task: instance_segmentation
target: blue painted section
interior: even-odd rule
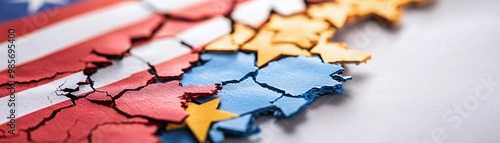
[[[33,0],[1,0],[0,3],[0,23],[6,22],[12,20],[18,19],[25,16],[31,15],[49,10],[66,6],[67,6],[83,0],[59,0],[63,3],[50,3],[46,2],[42,4],[36,12],[30,12],[28,9],[29,5],[29,1],[35,1]],[[33,3],[34,5],[34,2],[30,2]],[[48,1],[50,0],[45,0]]]

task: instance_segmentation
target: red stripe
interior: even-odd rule
[[[133,124],[109,124],[107,125],[100,126],[97,129],[92,131],[92,139],[88,142],[97,143],[124,143],[128,142],[135,143],[154,143],[161,142],[159,138],[155,134],[159,127],[155,125]]]
[[[155,33],[151,39],[140,41],[133,43],[133,47],[136,47],[155,40],[164,38],[169,37],[174,37],[179,34],[198,25],[202,24],[212,19],[199,20],[197,21],[192,21],[176,19],[166,19],[161,28]]]
[[[7,31],[7,29],[12,28],[16,29],[16,36],[20,37],[42,28],[53,24],[71,17],[92,11],[101,8],[113,5],[122,2],[130,0],[88,0],[76,3],[65,7],[59,8],[54,9],[43,12],[38,13],[34,15],[28,16],[15,20],[0,24],[0,31]],[[9,38],[5,36],[0,36],[0,42],[5,42]]]
[[[95,104],[83,99],[84,100],[76,100],[76,105],[72,107],[61,110],[54,118],[45,122],[35,130],[30,132],[31,139],[36,142],[63,142],[66,138],[67,132],[70,132],[71,136],[70,140],[67,142],[77,142],[81,139],[85,139],[93,128],[97,125],[108,122],[122,122],[126,121],[135,122],[147,122],[147,120],[139,118],[128,118],[120,114],[110,107],[106,107],[102,105]],[[73,103],[69,100],[62,102],[32,113],[20,118],[16,118],[16,134],[23,130],[34,127],[50,116],[54,111],[64,107],[70,106]],[[21,137],[13,137],[12,140],[25,140],[21,142],[28,142],[28,138]],[[0,128],[3,130],[8,130],[9,128],[6,124],[2,124]],[[5,136],[13,136],[10,134],[6,133]]]
[[[36,87],[48,83],[57,79],[63,78],[63,77],[71,75],[73,73],[63,73],[50,78],[49,79],[41,80],[37,82],[33,82],[20,84],[16,84],[15,87],[16,93]],[[7,85],[4,85],[0,86],[0,98],[6,96],[10,95],[10,91],[8,89],[9,85],[5,84]]]
[[[153,39],[157,39],[167,37],[171,37],[175,36],[180,33],[202,23],[209,21],[211,19],[206,20],[194,21],[190,21],[174,19],[170,19],[166,20],[163,26],[157,31],[153,37]]]
[[[25,82],[24,84],[17,84],[16,92],[20,92],[64,77],[69,74],[62,75],[57,73],[65,72],[66,73],[74,73],[82,70],[86,68],[85,61],[88,56],[92,56],[92,50],[98,46],[106,45],[106,43],[123,43],[125,44],[117,48],[120,52],[127,48],[122,47],[129,47],[130,41],[126,40],[128,39],[118,38],[125,41],[116,41],[109,38],[114,36],[123,37],[120,35],[131,35],[134,37],[149,36],[152,29],[156,27],[155,24],[161,23],[162,16],[156,15],[126,27],[102,35],[68,48],[36,60],[16,67],[16,81]],[[163,25],[155,34],[152,39],[137,42],[132,45],[134,47],[162,38],[168,37],[172,37],[187,30],[210,20],[197,21],[193,22],[180,20],[166,20]],[[6,83],[9,79],[7,78],[8,71],[0,71],[0,85]],[[4,85],[5,86],[0,86],[0,98],[9,95],[9,91],[5,89],[8,87]],[[25,83],[31,81],[34,83]]]
[[[229,13],[233,5],[234,1],[232,0],[204,0],[184,8],[177,10],[169,12],[168,15],[172,17],[177,18],[192,20],[196,20],[205,19],[221,15],[224,15]]]
[[[159,25],[163,21],[163,16],[158,15],[154,15],[150,17],[138,22],[125,27],[94,38],[90,40],[80,43],[49,55],[22,65],[16,66],[16,81],[21,82],[33,82],[42,79],[54,76],[56,78],[45,79],[44,83],[58,79],[65,76],[55,76],[58,73],[73,73],[85,69],[86,65],[84,61],[88,56],[92,55],[92,50],[103,48],[110,52],[126,52],[127,49],[131,48],[131,38],[147,37],[151,35],[151,31]],[[8,70],[0,71],[0,84],[4,84],[9,80],[8,75]],[[22,87],[18,87],[16,92],[20,92],[29,88],[37,86],[39,84],[17,84]],[[6,90],[0,90],[0,97],[8,96]]]
[[[72,101],[68,100],[55,104],[54,104],[48,107],[29,114],[21,118],[16,118],[15,122],[16,134],[19,134],[19,131],[25,130],[29,128],[34,127],[40,123],[46,118],[50,117],[51,114],[56,110],[72,105]],[[13,135],[6,133],[10,128],[8,124],[10,123],[8,122],[6,123],[5,123],[0,126],[0,130],[2,130],[6,132],[2,135],[8,137]]]
[[[62,111],[66,113],[59,113],[51,122],[54,123],[45,127],[40,127],[41,130],[38,130],[31,134],[34,140],[49,141],[56,141],[52,136],[48,136],[43,132],[51,133],[60,132],[69,128],[71,128],[75,120],[72,116],[90,117],[89,121],[85,119],[88,126],[92,127],[101,122],[96,122],[95,118],[100,118],[106,116],[119,114],[117,112],[108,108],[93,104],[84,99],[79,99],[77,105],[64,110],[71,110],[69,111]],[[39,110],[16,119],[16,132],[28,129],[37,125],[50,116],[55,110],[72,105],[71,101],[67,100],[50,106],[46,108]],[[192,62],[198,61],[198,53],[189,53],[171,60],[163,62],[155,66],[156,69],[162,69],[161,75],[174,77],[180,76],[182,70],[190,67]],[[110,91],[110,93],[118,93],[128,88],[137,88],[144,85],[152,76],[147,70],[144,70],[124,79],[118,81],[112,84],[96,89],[101,91],[103,90]],[[218,86],[214,85],[200,86],[194,86],[192,85],[183,87],[177,86],[181,83],[175,80],[175,84],[159,83],[157,84],[165,84],[172,87],[168,88],[162,88],[163,92],[156,92],[164,95],[171,96],[170,100],[180,101],[183,98],[178,98],[184,94],[174,95],[170,95],[179,90],[181,90],[187,93],[195,94],[199,96],[204,96],[213,95]],[[79,136],[81,136],[88,133],[88,128],[80,125],[81,131],[72,130]],[[182,110],[180,102],[158,102],[161,103],[167,103],[176,104],[176,106],[167,106],[169,107]],[[9,141],[20,140],[24,142],[25,136],[20,136],[4,140]],[[6,125],[9,123],[5,123],[0,126],[0,130],[8,131],[9,127]],[[97,92],[86,97],[94,98],[92,96],[99,98],[99,96],[106,96]],[[171,114],[151,114],[153,115],[172,116]],[[63,125],[64,129],[56,129],[60,127],[53,124]],[[97,115],[92,111],[103,111]],[[177,119],[182,119],[185,115],[179,115]],[[4,136],[13,136],[4,132]],[[165,92],[174,92],[166,95]],[[117,116],[113,116],[113,118],[121,118]],[[99,114],[101,113],[108,113],[105,115]],[[150,108],[146,104],[144,107]],[[167,98],[159,98],[163,100]],[[129,97],[121,97],[124,98],[131,98]],[[172,88],[178,88],[175,90]],[[135,98],[133,101],[136,102]]]

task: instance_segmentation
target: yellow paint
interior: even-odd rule
[[[351,14],[352,9],[348,6],[343,5],[336,3],[322,3],[320,4],[314,4],[310,6],[307,10],[307,14],[312,17],[315,18],[320,19],[324,19],[329,22],[337,28],[339,29],[343,27],[347,19]]]
[[[260,30],[256,37],[246,44],[242,46],[242,50],[249,51],[253,51],[257,52],[257,67],[261,67],[272,61],[277,59],[281,56],[300,56],[298,55],[310,56],[311,54],[306,50],[302,49],[297,46],[293,44],[280,43],[274,44],[270,41],[274,35],[274,31],[264,30]]]
[[[319,39],[319,35],[322,31],[327,30],[330,26],[328,23],[322,20],[308,18],[306,15],[300,14],[287,17],[283,17],[276,14],[271,15],[269,22],[262,28],[273,31],[276,31],[276,35],[272,39],[272,43],[286,43],[295,44],[304,49],[309,49],[316,44]]]
[[[184,123],[179,124],[171,123],[167,125],[166,129],[171,130],[184,127],[186,125],[187,125],[199,142],[205,142],[210,125],[214,122],[228,119],[237,117],[239,115],[224,111],[216,110],[220,102],[220,98],[217,98],[200,105],[190,102],[188,104],[186,111],[190,114],[184,121]]]
[[[208,44],[205,48],[205,50],[210,51],[234,52],[237,52],[242,44],[247,41],[255,35],[255,31],[249,27],[241,24],[236,23],[233,27],[234,28],[234,32],[228,35],[222,37]]]
[[[321,34],[321,36],[320,40],[316,46],[311,50],[311,53],[315,54],[319,54],[323,61],[327,63],[353,63],[357,64],[365,62],[371,58],[371,55],[365,52],[347,49],[347,45],[343,43],[336,43],[328,41],[331,37],[335,31],[332,29],[329,30]]]

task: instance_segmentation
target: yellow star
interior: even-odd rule
[[[335,30],[331,29],[321,34],[321,37],[319,42],[311,51],[311,53],[315,54],[319,54],[323,61],[327,63],[353,63],[357,64],[365,62],[371,58],[371,55],[365,52],[353,50],[349,50],[347,49],[347,45],[343,43],[337,43],[329,42],[328,39],[330,39],[334,32],[334,31]]]
[[[311,56],[311,54],[306,50],[302,49],[298,47],[294,44],[280,43],[274,43],[276,44],[271,43],[271,40],[274,35],[273,31],[264,30],[260,30],[258,34],[249,42],[242,46],[242,50],[251,51],[256,51],[257,53],[257,67],[261,67],[272,61],[277,59],[281,56],[285,55],[286,56],[297,56],[302,55],[307,56]]]
[[[307,11],[307,14],[313,18],[324,19],[326,20],[339,29],[342,28],[350,14],[351,14],[351,8],[348,6],[336,3],[322,3],[320,4],[314,4],[309,7]]]
[[[239,45],[245,44],[243,43],[247,41],[250,39],[256,34],[255,30],[247,26],[242,24],[236,23],[234,26],[234,33],[232,34],[233,38],[233,42]]]
[[[376,15],[390,22],[394,25],[398,25],[402,11],[400,7],[402,3],[400,0],[359,0],[357,1],[352,3],[353,7],[354,14],[359,17],[364,17],[374,15]]]
[[[208,44],[204,49],[207,51],[227,51],[234,52],[238,51],[239,47],[240,46],[234,43],[233,44],[233,40],[231,35],[226,35]]]
[[[278,43],[291,43],[295,44],[304,49],[309,49],[318,41],[319,37],[319,33],[323,31],[328,29],[329,27],[328,23],[322,20],[316,19],[311,19],[304,15],[300,14],[287,17],[283,17],[274,13],[270,18],[269,22],[262,28],[273,31],[277,31],[275,36],[271,42]]]
[[[400,5],[400,6],[413,5],[423,5],[428,4],[434,1],[432,0],[392,0],[394,1]]]
[[[205,142],[207,135],[209,129],[212,122],[238,117],[239,115],[219,110],[217,108],[220,102],[220,98],[217,98],[200,105],[190,102],[186,110],[190,114],[184,121],[185,125],[172,123],[167,125],[167,130],[179,128],[187,125],[195,136],[199,142]]]
[[[208,44],[205,48],[205,50],[210,51],[235,52],[238,51],[240,46],[245,42],[247,41],[255,35],[255,31],[251,28],[247,26],[237,23],[233,25],[234,30],[234,32],[230,34],[220,38]]]

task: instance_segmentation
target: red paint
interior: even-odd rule
[[[198,21],[189,21],[173,19],[167,19],[161,28],[155,33],[154,38],[155,39],[167,37],[172,37],[189,29],[195,27],[195,26],[207,21],[208,20]]]
[[[101,101],[111,101],[111,97],[115,97],[117,95],[121,92],[127,89],[135,89],[146,85],[150,83],[154,82],[154,78],[147,70],[132,75],[129,77],[113,83],[96,89],[99,92],[96,92],[89,94],[86,98],[90,100]]]
[[[159,138],[155,135],[154,135],[158,128],[157,126],[151,125],[148,126],[143,124],[108,124],[106,125],[99,126],[96,130],[92,132],[91,139],[92,143],[149,143],[155,143],[160,142]]]
[[[94,128],[101,124],[105,123],[114,122],[147,122],[147,120],[140,118],[128,118],[120,114],[110,107],[108,107],[89,102],[89,101],[84,99],[76,100],[76,106],[68,108],[63,110],[56,115],[54,119],[47,121],[44,125],[33,131],[30,134],[33,141],[38,142],[73,142],[86,141],[88,136],[92,130]],[[24,117],[20,119],[28,119]]]
[[[118,109],[130,115],[137,116],[137,115],[149,117],[154,119],[172,122],[181,122],[188,114],[183,108],[181,103],[182,101],[181,97],[186,96],[204,96],[213,95],[217,93],[218,85],[197,86],[193,86],[181,87],[179,81],[172,81],[167,83],[161,83],[151,84],[145,87],[138,91],[129,91],[125,93],[119,98],[115,102]]]
[[[196,51],[191,53],[187,54],[184,55],[169,61],[154,66],[155,70],[157,74],[160,79],[180,79],[182,74],[183,74],[185,69],[191,67],[191,63],[196,63],[199,59],[199,55]]]
[[[29,128],[34,127],[43,121],[44,119],[49,117],[55,110],[70,106],[72,105],[71,101],[64,101],[53,105],[48,107],[26,115],[22,117],[16,119],[16,131],[15,133],[17,134],[21,133],[18,131],[26,130]],[[5,123],[0,126],[0,130],[8,131],[9,127],[8,128],[7,123]],[[3,133],[7,136],[12,136],[11,134],[5,133]],[[20,137],[15,137],[18,138],[22,138],[22,136]]]
[[[224,15],[229,13],[233,5],[234,1],[232,0],[204,0],[184,8],[174,11],[169,12],[168,15],[174,18],[178,18],[190,20],[197,20],[209,18],[221,15]]]
[[[21,143],[28,142],[28,134],[26,132],[22,131],[23,132],[16,133],[16,136],[15,137],[11,136],[4,138],[0,138],[1,142],[4,143]]]
[[[21,82],[33,82],[45,78],[51,77],[62,72],[69,72],[74,73],[82,70],[86,68],[85,62],[80,61],[92,53],[92,49],[96,48],[108,54],[124,52],[123,49],[127,49],[130,48],[131,38],[135,38],[148,36],[156,26],[162,22],[163,16],[155,15],[131,25],[94,38],[90,40],[77,44],[41,58],[16,67],[16,81]],[[0,84],[4,84],[9,80],[8,75],[8,70],[0,71]],[[105,46],[106,51],[96,46],[108,45],[112,45],[111,42],[116,43],[127,43],[125,44],[118,44],[114,46]],[[109,37],[117,37],[117,35],[124,35],[130,38],[111,38],[117,41],[109,41]],[[110,50],[109,47],[114,47],[114,50]],[[50,81],[56,80],[54,77]],[[6,96],[4,93],[0,97]]]
[[[142,38],[146,38],[150,37],[154,29],[161,24],[164,19],[163,16],[155,15],[146,20],[132,26],[134,28],[129,28],[125,31],[118,31],[108,35],[105,37],[99,38],[99,45],[93,44],[94,52],[100,55],[105,56],[111,58],[119,58],[123,56],[132,46],[132,39]]]
[[[96,89],[99,92],[90,93],[86,98],[90,100],[99,101],[111,101],[111,97],[114,97],[120,93],[127,89],[131,90],[132,89],[136,89],[154,81],[153,75],[152,75],[146,70],[132,75],[131,76],[113,83]],[[184,55],[183,55],[168,61],[159,64],[154,66],[159,77],[163,79],[180,79],[182,74],[184,73],[184,69],[191,67],[191,63],[198,61],[199,53],[189,53]]]
[[[103,67],[107,66],[112,65],[112,61],[107,59],[107,58],[93,54],[90,54],[80,60],[85,63],[86,63],[86,66],[84,70],[83,70],[85,75],[91,75],[97,72],[97,70],[99,67]]]
[[[79,2],[72,5],[35,14],[35,15],[28,16],[15,20],[7,22],[0,24],[0,31],[6,31],[10,28],[16,29],[16,36],[21,37],[25,35],[48,26],[72,17],[80,15],[91,12],[95,10],[114,5],[118,3],[125,2],[131,0],[87,0],[85,1]],[[9,38],[5,36],[0,36],[0,42],[5,42]]]
[[[73,73],[61,73],[63,74],[58,74],[50,77],[47,79],[40,80],[35,82],[26,83],[18,84],[14,85],[16,86],[16,93],[32,88],[43,85],[44,84],[48,83],[56,79],[60,79],[61,78],[69,75]],[[7,91],[7,89],[9,85],[5,84],[7,85],[1,85],[0,88],[1,89],[0,92],[0,97],[8,96],[10,94],[8,89]]]
[[[87,56],[82,58],[81,61],[85,63],[90,63],[94,65],[99,67],[103,67],[108,66],[112,64],[112,61],[107,59],[107,58],[93,54],[89,54],[91,55],[87,55]]]

